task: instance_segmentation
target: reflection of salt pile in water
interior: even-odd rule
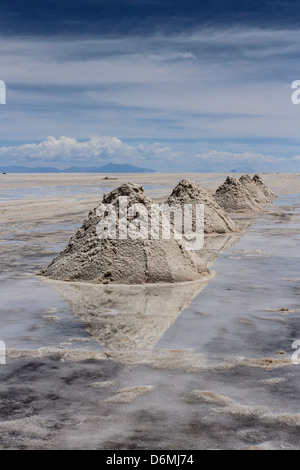
[[[154,347],[166,331],[174,322],[182,310],[188,307],[194,298],[208,283],[208,277],[204,280],[185,283],[130,286],[126,285],[99,285],[84,283],[74,283],[70,282],[50,281],[51,284],[68,303],[72,311],[83,324],[92,337],[104,347],[112,350],[133,349],[144,349]]]
[[[198,253],[206,259],[206,264],[210,267],[222,253],[231,248],[239,242],[245,235],[245,230],[233,233],[215,234],[209,235],[205,237],[204,250]],[[254,222],[252,220],[252,225]]]
[[[214,199],[213,197],[209,195],[206,191],[202,190],[198,184],[188,179],[182,179],[173,190],[166,202],[169,205],[179,204],[182,206],[186,204],[192,204],[190,205],[200,204],[204,204],[204,233],[218,233],[235,232],[240,231],[238,227],[230,218]]]
[[[103,197],[100,216],[97,208],[90,212],[82,226],[70,240],[66,248],[43,270],[41,274],[53,279],[69,281],[81,281],[99,283],[108,283],[131,284],[165,282],[181,282],[199,279],[204,275],[208,273],[208,269],[200,258],[190,251],[186,250],[180,240],[174,239],[174,231],[171,226],[171,239],[149,239],[149,237],[134,239],[128,237],[125,239],[99,238],[97,231],[98,224],[105,222],[107,214],[102,208],[108,205],[113,208],[116,216],[115,225],[118,233],[121,226],[127,234],[129,230],[141,228],[140,212],[146,213],[146,222],[150,223],[150,217],[153,206],[158,208],[146,194],[141,186],[137,186],[131,183],[127,183],[120,186]],[[126,195],[126,212],[121,211],[120,198]],[[160,225],[169,223],[160,212],[161,218]]]
[[[242,175],[239,179],[239,181],[247,190],[257,203],[267,203],[268,199],[261,190],[257,184],[253,180],[249,175]]]
[[[224,183],[219,187],[214,195],[214,197],[218,204],[224,209],[230,211],[236,212],[257,211],[262,209],[252,196],[244,185],[233,177],[228,176]]]
[[[269,202],[276,198],[276,196],[272,191],[262,180],[260,176],[256,174],[256,175],[253,176],[253,182],[257,185],[268,200]]]

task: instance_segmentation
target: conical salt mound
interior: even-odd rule
[[[259,188],[268,200],[269,201],[271,201],[276,198],[276,196],[268,186],[266,185],[258,174],[254,175],[252,180]]]
[[[261,208],[248,191],[243,184],[242,184],[237,180],[234,177],[228,176],[224,183],[219,187],[214,195],[214,198],[221,207],[226,210],[236,212],[258,211],[262,209]]]
[[[102,203],[90,213],[82,226],[70,240],[67,246],[51,263],[41,274],[53,279],[68,281],[79,281],[97,283],[106,283],[131,284],[166,282],[181,282],[199,279],[210,271],[194,252],[187,251],[181,241],[173,238],[167,239],[150,239],[146,237],[135,239],[128,237],[124,239],[119,238],[121,224],[127,235],[133,227],[140,226],[140,213],[146,213],[146,222],[149,222],[152,205],[157,207],[146,194],[143,188],[127,182],[103,197]],[[99,227],[107,221],[108,212],[115,214],[115,221],[114,225],[117,229],[118,235],[115,239],[111,237],[112,229],[110,225],[109,238],[101,238],[103,231],[99,231]],[[129,211],[124,218],[124,206],[121,206],[120,197],[127,197],[126,203]],[[136,211],[134,204],[140,204]],[[131,214],[129,208],[133,209]]]
[[[249,175],[243,175],[239,178],[239,182],[244,185],[244,186],[255,200],[258,203],[267,203],[268,199],[264,194],[259,187],[253,180]]]
[[[182,179],[173,190],[166,202],[168,205],[179,204],[182,206],[185,204],[204,204],[204,233],[217,233],[236,232],[240,230],[235,223],[218,204],[213,197],[209,195],[206,191],[202,190],[197,183],[188,179]]]

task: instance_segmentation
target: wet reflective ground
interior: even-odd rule
[[[0,339],[6,343],[6,364],[0,364],[0,448],[37,449],[243,449],[250,448],[299,449],[300,411],[300,366],[292,363],[292,342],[300,338],[300,274],[299,270],[300,212],[300,194],[282,195],[240,236],[207,238],[213,276],[203,281],[173,285],[137,286],[99,286],[51,281],[36,275],[63,247],[80,223],[73,220],[28,220],[23,223],[0,225],[0,294],[1,298]]]

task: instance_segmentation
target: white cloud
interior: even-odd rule
[[[92,136],[89,140],[79,141],[74,138],[63,136],[59,138],[48,136],[45,140],[39,143],[31,143],[18,146],[0,147],[0,159],[14,164],[28,162],[28,163],[47,162],[90,165],[104,163],[108,161],[119,163],[129,162],[136,163],[147,160],[149,162],[156,160],[160,161],[172,158],[176,156],[170,147],[163,146],[160,142],[148,146],[140,145],[135,146],[129,145],[116,137],[108,136]]]
[[[175,158],[179,156],[178,152],[174,152],[171,147],[167,146],[163,146],[161,142],[155,142],[155,143],[148,146],[140,145],[137,148],[138,153],[145,158],[158,159],[158,160],[163,159],[171,159]]]
[[[101,159],[105,160],[118,155],[125,156],[131,154],[131,148],[116,137],[100,137],[96,136],[92,137],[87,141],[80,142],[73,138],[63,136],[58,139],[52,136],[48,136],[45,140],[37,144],[33,143],[18,146],[4,147],[0,148],[0,157],[7,157],[12,159],[53,160],[68,161],[77,160],[81,161],[95,159]]]
[[[196,60],[196,56],[193,53],[189,52],[167,52],[169,53],[164,53],[156,55],[151,54],[149,57],[151,60],[159,62],[175,61],[182,60],[188,60],[193,59],[191,60]]]
[[[286,161],[286,158],[282,157],[277,157],[270,155],[265,155],[261,153],[258,153],[247,151],[241,153],[229,152],[214,150],[210,150],[212,151],[195,154],[193,158],[194,162],[200,161],[213,162],[228,162],[233,164],[237,162],[242,163],[247,162],[258,163],[256,162],[272,163],[276,163]]]
[[[288,160],[284,158],[252,151],[237,152],[223,151],[214,149],[198,153],[188,150],[179,149],[178,147],[156,142],[152,144],[129,144],[114,136],[103,136],[95,135],[84,141],[80,141],[71,137],[63,136],[58,138],[50,136],[39,143],[30,143],[18,146],[0,147],[0,161],[3,165],[56,166],[60,167],[75,166],[100,166],[108,162],[121,163],[129,163],[139,166],[153,168],[159,171],[202,171],[230,171],[231,168],[246,165],[257,168],[271,168],[279,164],[285,164]],[[296,156],[292,159],[296,162],[300,160],[300,156]]]

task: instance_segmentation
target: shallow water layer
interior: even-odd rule
[[[300,305],[299,301],[300,289],[300,264],[299,241],[300,224],[293,224],[293,219],[299,217],[299,206],[294,211],[290,223],[273,222],[274,216],[269,213],[263,214],[255,225],[237,245],[223,254],[213,265],[213,269],[217,274],[209,283],[205,289],[180,316],[177,321],[166,333],[163,339],[158,343],[157,347],[167,347],[194,348],[200,352],[204,352],[213,358],[232,356],[258,357],[275,354],[279,351],[285,351],[287,355],[291,354],[293,341],[300,338]],[[281,209],[280,200],[276,206]],[[299,279],[293,282],[288,279]]]
[[[36,275],[64,246],[78,225],[73,222],[48,224],[35,223],[2,228],[0,235],[0,296],[1,300],[0,339],[5,342],[8,351],[5,364],[0,365],[0,447],[5,448],[187,449],[231,449],[236,448],[299,449],[299,382],[300,366],[291,362],[293,340],[300,339],[300,308],[299,235],[300,199],[298,194],[278,198],[245,234],[227,247],[211,267],[216,275],[202,284],[188,283],[178,286],[90,286],[71,283],[55,283]]]
[[[114,185],[108,186],[109,185],[104,186],[100,184],[86,185],[48,185],[28,187],[16,187],[12,188],[0,187],[0,200],[15,200],[31,198],[37,198],[54,196],[56,197],[69,196],[73,197],[85,195],[99,194],[99,202],[103,193],[110,191],[116,187],[118,182],[114,182]],[[145,184],[143,188],[147,191],[153,191],[158,192],[166,186]]]

